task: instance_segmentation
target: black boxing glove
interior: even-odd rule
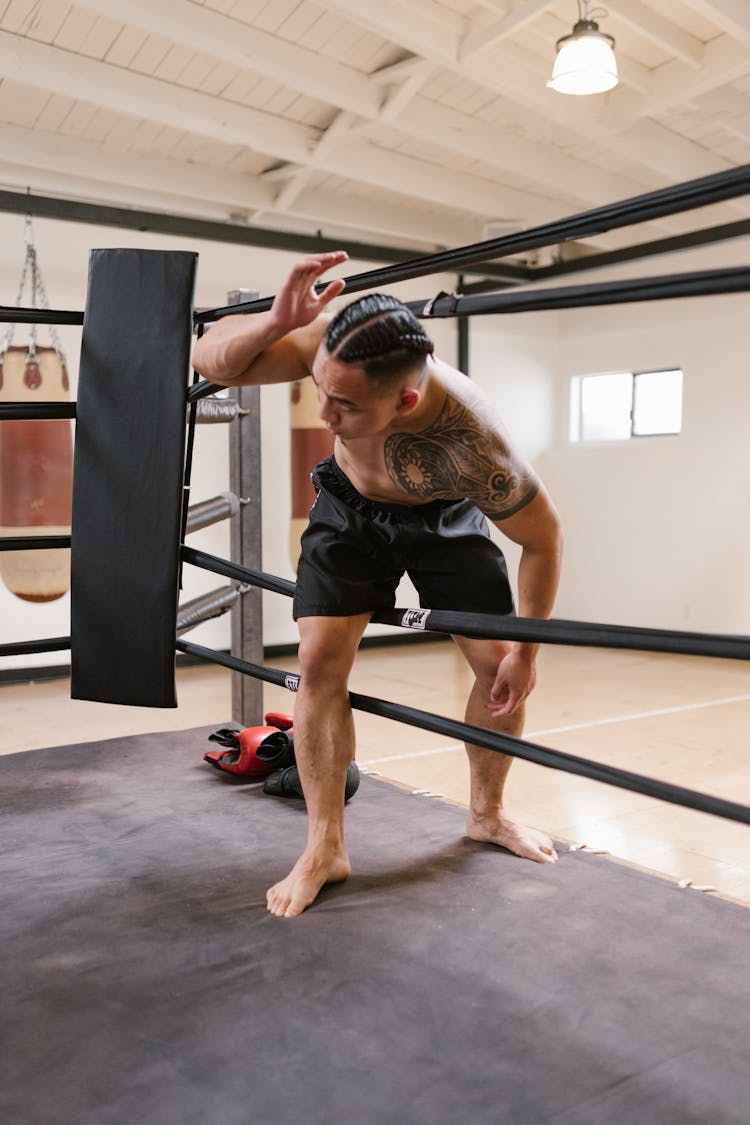
[[[292,765],[267,778],[262,790],[269,795],[290,798],[295,798],[304,800],[304,796],[298,770],[296,765]],[[360,772],[356,762],[352,761],[349,765],[347,770],[345,792],[345,802],[349,801],[356,793],[360,783]]]

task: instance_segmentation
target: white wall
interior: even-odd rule
[[[746,591],[750,550],[750,458],[747,429],[750,407],[747,294],[571,311],[560,314],[556,440],[538,464],[562,513],[566,538],[565,567],[555,613],[560,617],[689,630],[750,633],[750,600]],[[684,413],[682,434],[612,443],[571,445],[567,439],[569,387],[571,375],[607,371],[673,367],[684,369]],[[748,241],[632,265],[610,276],[639,276],[747,264]]]

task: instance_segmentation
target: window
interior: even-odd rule
[[[683,372],[680,368],[673,368],[664,370],[599,374],[574,377],[571,382],[571,441],[578,442],[616,441],[645,436],[675,434],[681,432]]]

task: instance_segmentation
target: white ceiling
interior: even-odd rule
[[[750,161],[750,0],[608,0],[599,26],[614,36],[622,83],[609,94],[575,99],[546,89],[557,41],[577,19],[577,0],[120,0],[0,0],[0,187],[272,228],[423,248],[460,245]],[[637,231],[638,240],[670,235],[750,216],[750,200],[743,199],[648,224]],[[601,234],[590,245],[609,250],[637,240],[633,232]]]

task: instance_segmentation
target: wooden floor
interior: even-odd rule
[[[750,670],[744,662],[550,647],[541,654],[539,684],[528,704],[527,737],[554,748],[750,804]],[[750,904],[750,831],[747,827],[517,760],[511,771],[507,794],[509,811],[571,845],[583,845],[697,887],[716,887],[716,893]],[[185,668],[178,673],[179,708],[173,711],[107,706],[69,700],[69,683],[61,680],[0,687],[0,754],[155,730],[182,729],[209,724],[224,725],[231,714],[229,674],[221,668]],[[461,719],[470,681],[466,667],[450,642],[368,649],[360,653],[351,684],[352,689]],[[373,716],[357,714],[359,765],[411,788],[428,790],[464,805],[468,799],[468,776],[463,749],[446,739]],[[291,711],[294,698],[283,689],[265,685],[265,708]],[[297,670],[294,659],[272,662],[289,671]],[[697,893],[691,887],[674,893]]]

